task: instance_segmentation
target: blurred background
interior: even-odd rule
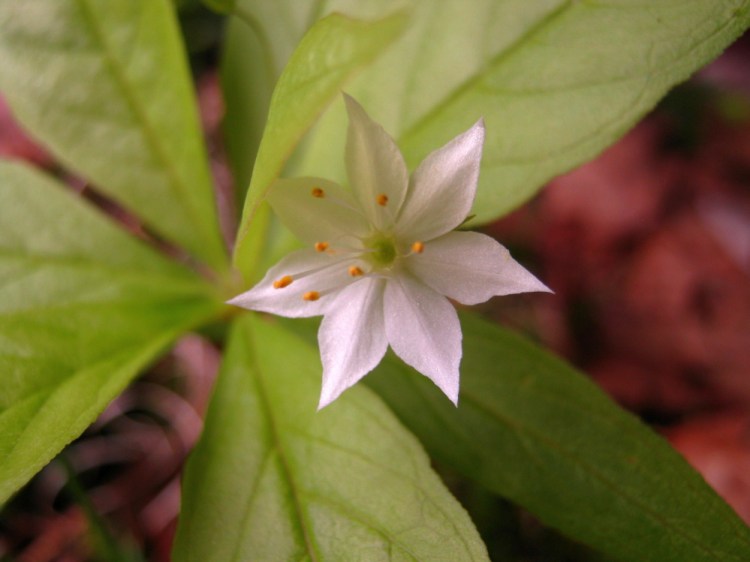
[[[525,332],[596,380],[617,402],[640,417],[668,439],[745,520],[750,521],[750,39],[746,35],[706,69],[675,90],[631,132],[595,160],[555,180],[530,203],[484,230],[510,248],[516,258],[554,289],[556,295],[526,295],[510,299],[495,299],[480,308],[487,317]],[[74,442],[0,512],[0,561],[168,561],[179,505],[179,476],[183,462],[198,437],[219,359],[218,351],[207,338],[195,335],[184,338],[173,352],[132,385],[81,438]],[[454,477],[446,468],[437,467],[472,515],[495,561],[591,561],[604,559],[542,527],[524,512]],[[232,229],[232,178],[221,139],[222,99],[217,74],[223,20],[192,2],[185,2],[180,17],[191,58],[202,118],[227,230]],[[27,160],[60,177],[137,234],[138,221],[88,192],[84,182],[70,175],[18,127],[0,95],[0,157]]]

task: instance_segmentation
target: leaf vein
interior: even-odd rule
[[[595,467],[584,461],[572,451],[566,449],[544,435],[502,414],[491,407],[484,404],[480,397],[474,396],[469,392],[464,392],[464,400],[471,402],[477,410],[484,412],[489,418],[494,419],[509,427],[512,431],[527,434],[530,440],[538,442],[549,449],[556,450],[561,456],[565,457],[575,465],[580,467],[588,474],[626,502],[633,505],[646,515],[664,527],[669,529],[702,551],[718,560],[722,559],[721,552],[711,548],[684,531],[679,525],[674,525],[645,503],[628,493],[614,482],[599,471]]]
[[[147,145],[150,146],[166,177],[168,186],[174,195],[174,204],[180,204],[184,201],[183,207],[190,216],[195,227],[202,230],[207,239],[212,239],[211,233],[206,233],[204,221],[200,219],[195,208],[190,203],[189,190],[168,154],[150,120],[147,112],[141,103],[119,61],[92,11],[88,0],[77,0],[83,14],[91,30],[93,38],[101,47],[103,60],[108,67],[126,102],[136,120],[141,125],[139,129]],[[137,49],[133,48],[131,53]]]
[[[307,553],[312,562],[317,562],[321,559],[315,548],[311,530],[303,509],[299,485],[296,481],[288,459],[284,444],[263,379],[263,371],[258,361],[254,333],[248,338],[249,352],[249,357],[256,375],[253,379],[256,383],[261,405],[266,415],[274,445],[273,449],[277,452],[282,470],[282,475],[288,486],[297,518],[297,525],[302,535]]]

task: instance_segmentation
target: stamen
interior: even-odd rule
[[[316,242],[314,246],[315,250],[318,252],[323,252],[327,250],[329,246],[330,245],[326,242]]]
[[[286,275],[273,282],[273,286],[276,288],[282,288],[287,286],[294,281],[299,281],[307,277],[318,273],[329,268],[335,268],[342,265],[342,263],[348,261],[351,263],[351,255],[346,255],[336,260],[329,262],[326,259],[326,263],[320,265],[306,270],[294,272],[293,275]]]
[[[355,277],[360,276],[364,274],[363,270],[357,266],[351,266],[348,268],[348,272],[350,276]]]
[[[411,245],[411,249],[412,253],[421,254],[424,250],[424,243],[420,241],[416,241]]]
[[[344,208],[364,218],[361,209],[341,198],[336,196],[330,196],[325,190],[318,186],[316,186],[311,189],[311,196],[315,198],[325,199],[329,202]],[[356,233],[350,233],[356,236]]]
[[[316,291],[309,291],[305,293],[304,293],[302,297],[304,301],[311,301],[309,302],[317,301],[320,297],[320,293]]]
[[[291,275],[286,275],[273,282],[273,288],[278,289],[284,288],[288,286],[294,281]]]
[[[389,199],[387,195],[385,194],[380,194],[376,196],[376,200],[377,204],[383,207],[385,207],[388,203]]]

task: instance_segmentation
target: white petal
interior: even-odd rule
[[[337,293],[356,280],[348,274],[348,266],[359,263],[353,258],[344,259],[304,248],[290,254],[270,269],[262,280],[250,290],[231,299],[228,303],[248,309],[276,314],[287,317],[308,317],[324,314],[326,309],[335,299]],[[281,288],[274,287],[274,282],[285,276],[291,276],[293,280],[288,286]],[[321,294],[320,298],[314,301],[306,300],[302,296],[311,291],[315,291]]]
[[[323,366],[323,379],[319,410],[334,400],[345,390],[354,384],[378,364],[387,350],[383,313],[383,293],[385,281],[381,279],[365,278],[341,291],[326,313],[318,334],[318,338]]]
[[[347,172],[352,191],[367,215],[371,223],[381,230],[390,227],[398,213],[405,196],[408,184],[408,171],[402,155],[394,141],[379,124],[371,120],[359,103],[349,96],[344,95],[349,118],[349,125],[346,146],[346,162]],[[382,195],[387,196],[387,204],[383,207],[377,203],[378,197]]]
[[[397,234],[402,237],[423,241],[431,239],[451,231],[463,222],[469,213],[475,197],[485,133],[484,124],[481,119],[470,129],[457,137],[441,148],[428,155],[415,171],[411,179],[408,192],[397,221]]]
[[[507,249],[490,237],[483,234],[472,232],[451,232],[439,238],[426,242],[422,253],[409,256],[405,261],[408,267],[417,277],[440,293],[449,297],[463,304],[471,305],[486,301],[493,296],[538,291],[551,292],[546,286],[513,259]]]
[[[388,341],[396,354],[407,363],[431,379],[448,397],[453,403],[457,404],[459,385],[459,366],[461,358],[461,330],[456,311],[448,300],[406,273],[395,277],[387,282],[385,293],[385,324]]]
[[[269,192],[267,199],[284,224],[288,228],[301,240],[311,245],[321,241],[337,241],[346,243],[354,237],[368,235],[369,228],[367,220],[359,205],[348,192],[336,184],[324,179],[304,177],[291,179],[281,179],[276,182]],[[322,195],[317,197],[313,195],[313,190]]]

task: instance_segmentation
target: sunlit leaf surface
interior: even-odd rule
[[[70,441],[79,435],[142,368],[182,331],[215,314],[221,305],[212,295],[212,289],[187,270],[167,261],[125,232],[62,186],[25,166],[3,163],[0,170],[0,355],[0,503],[23,484]]]
[[[100,189],[143,218],[154,231],[189,250],[193,255],[218,269],[225,268],[227,259],[217,224],[213,189],[198,121],[192,85],[170,0],[25,0],[21,2],[0,2],[0,89],[21,122],[61,160]]]
[[[328,408],[316,413],[320,384],[320,369],[315,348],[271,322],[247,316],[236,323],[206,422],[203,437],[189,463],[183,487],[184,500],[174,555],[177,562],[244,560],[338,560],[370,562],[376,560],[446,561],[487,560],[486,551],[467,515],[430,469],[429,461],[416,440],[404,430],[382,403],[365,388],[356,388]]]

